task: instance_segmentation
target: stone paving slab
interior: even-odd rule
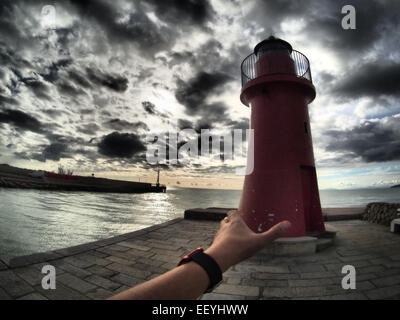
[[[174,267],[182,256],[200,246],[206,247],[210,244],[219,225],[217,221],[175,219],[159,225],[105,240],[50,252],[21,257],[0,263],[0,299],[59,300],[103,299],[150,279]],[[337,231],[337,237],[334,246],[312,255],[291,257],[273,256],[263,252],[231,268],[224,275],[224,282],[211,293],[203,295],[201,299],[219,300],[260,299],[400,299],[400,236],[390,232],[389,228],[359,220],[329,222]],[[356,268],[356,290],[345,290],[341,288],[342,266],[350,264]],[[41,286],[42,277],[41,268],[48,263],[56,268],[56,290],[44,290]]]

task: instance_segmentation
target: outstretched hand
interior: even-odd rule
[[[274,226],[266,232],[260,233],[256,233],[249,229],[236,210],[228,212],[227,217],[223,220],[211,246],[205,252],[215,259],[223,272],[233,265],[251,256],[277,238],[283,236],[291,226],[290,222],[284,221]],[[194,262],[190,262],[170,270],[170,271],[137,286],[122,292],[109,299],[152,299],[156,300],[169,299],[195,299],[205,291],[209,284],[209,279],[207,273],[201,266]]]
[[[232,210],[227,213],[227,217],[222,220],[220,224],[220,228],[216,234],[213,243],[205,252],[214,258],[219,265],[222,271],[226,271],[229,267],[238,263],[241,261],[250,257],[276,239],[283,236],[291,227],[291,223],[288,221],[284,221],[277,224],[268,230],[262,233],[255,233],[248,227],[239,214],[237,210]]]

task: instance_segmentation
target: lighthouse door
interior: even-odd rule
[[[314,167],[308,166],[301,166],[300,169],[301,169],[302,193],[303,200],[304,216],[306,232],[310,231],[311,221],[311,217],[312,195],[312,187],[313,173]]]

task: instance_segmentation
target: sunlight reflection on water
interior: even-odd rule
[[[106,238],[140,229],[175,218],[182,217],[185,209],[193,207],[221,206],[226,207],[237,206],[240,191],[234,191],[227,194],[222,191],[183,189],[172,189],[165,193],[123,194],[76,192],[54,192],[35,190],[0,189],[0,257],[6,257],[15,256],[57,249]]]

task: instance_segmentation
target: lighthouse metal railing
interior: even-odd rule
[[[305,55],[298,51],[294,50],[290,53],[290,58],[294,61],[295,69],[295,75],[298,77],[303,78],[311,82],[312,82],[311,72],[310,67],[309,61]],[[258,59],[256,54],[252,53],[244,59],[241,65],[241,71],[242,87],[248,82],[256,78],[257,78],[256,71],[256,63]],[[273,74],[285,74],[283,73],[270,73]]]

